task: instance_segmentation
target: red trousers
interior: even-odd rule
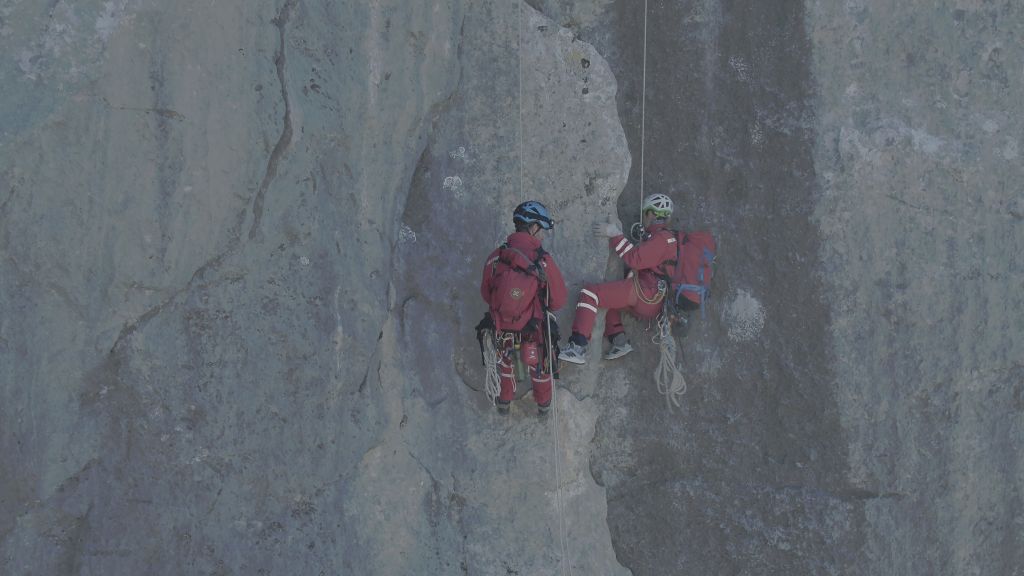
[[[547,344],[543,336],[543,330],[532,332],[525,332],[515,335],[509,332],[499,333],[499,351],[501,355],[498,362],[501,390],[499,398],[500,402],[509,402],[514,399],[517,382],[515,372],[515,355],[519,353],[515,348],[515,338],[535,342],[538,348],[540,362],[536,367],[527,367],[530,375],[533,396],[538,405],[548,405],[551,400],[552,377],[549,371]]]
[[[633,277],[621,280],[585,286],[580,292],[572,328],[572,332],[580,334],[590,340],[598,309],[607,309],[604,336],[609,337],[624,331],[621,319],[623,309],[643,319],[655,318],[661,310],[661,301],[656,304],[649,304],[638,298]],[[645,289],[644,296],[651,300],[656,294],[656,289]]]

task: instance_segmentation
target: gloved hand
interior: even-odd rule
[[[595,223],[593,226],[593,232],[595,236],[610,238],[622,234],[621,226],[617,222],[613,222],[610,216],[608,222],[602,223]]]

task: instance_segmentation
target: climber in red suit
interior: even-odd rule
[[[547,325],[546,311],[555,311],[563,307],[567,299],[567,290],[560,270],[550,255],[541,248],[542,236],[554,226],[547,210],[540,202],[528,201],[519,205],[512,214],[516,231],[508,237],[506,243],[488,256],[483,272],[481,295],[489,307],[501,356],[498,362],[501,392],[495,402],[499,413],[507,414],[516,388],[515,372],[516,346],[529,347],[537,352],[535,365],[529,367],[533,393],[540,414],[546,414],[550,408],[552,393],[552,376],[547,356],[548,343],[545,337]]]
[[[644,319],[653,319],[660,313],[667,286],[665,282],[659,282],[659,277],[665,274],[664,265],[677,257],[676,234],[667,228],[673,208],[672,200],[664,194],[654,194],[645,199],[642,210],[644,238],[638,245],[626,238],[617,224],[611,223],[594,225],[595,234],[608,237],[610,246],[631,271],[626,279],[585,286],[580,293],[568,346],[559,354],[559,359],[578,364],[585,364],[588,344],[599,308],[607,310],[604,335],[611,342],[611,348],[604,358],[613,359],[626,355],[633,349],[625,334],[621,319],[622,310]]]

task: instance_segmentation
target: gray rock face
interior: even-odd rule
[[[718,573],[1014,573],[1019,560],[1019,415],[1021,298],[1018,294],[1021,201],[1016,92],[1022,72],[1012,66],[1021,19],[1015,7],[968,2],[940,8],[912,3],[885,8],[866,2],[797,5],[708,3],[652,3],[648,30],[646,187],[673,193],[691,226],[713,226],[721,240],[715,303],[703,333],[687,342],[692,391],[678,421],[654,419],[657,396],[637,390],[636,379],[654,360],[641,356],[606,375],[598,394],[610,400],[599,424],[593,469],[609,492],[609,519],[619,558],[637,574]],[[609,59],[620,86],[620,111],[635,159],[639,148],[642,15],[633,3],[613,2],[595,13],[592,4],[547,0],[536,3],[554,19],[576,28]],[[620,213],[636,211],[637,163],[619,202]]]
[[[473,328],[486,309],[479,295],[480,274],[487,256],[511,231],[511,212],[519,202],[538,197],[551,208],[558,223],[546,245],[569,278],[593,277],[605,269],[606,254],[595,247],[588,226],[602,211],[609,216],[629,170],[629,155],[615,106],[616,83],[608,67],[594,50],[525,5],[512,4],[468,7],[462,24],[461,65],[458,87],[440,114],[422,152],[402,218],[396,255],[394,326],[398,340],[378,348],[392,372],[381,381],[405,387],[391,393],[395,429],[378,461],[359,474],[366,482],[363,492],[382,502],[394,501],[394,488],[376,480],[422,469],[430,479],[413,500],[437,499],[433,529],[409,541],[420,541],[434,533],[445,535],[433,553],[444,562],[434,570],[406,566],[407,573],[456,573],[456,566],[470,574],[560,574],[563,568],[590,574],[629,574],[615,559],[607,527],[605,494],[589,474],[588,451],[600,406],[563,393],[556,396],[555,414],[538,421],[534,403],[523,390],[510,418],[499,417],[480,391],[484,376]],[[393,526],[374,523],[378,511],[353,503],[368,540],[382,547],[378,559],[395,546]],[[381,573],[404,573],[393,568]]]
[[[712,229],[720,239],[713,302],[683,343],[689,387],[682,409],[669,412],[651,377],[658,356],[643,322],[626,324],[638,351],[621,360],[564,368],[552,415],[539,419],[527,389],[502,418],[481,393],[483,374],[472,329],[484,311],[477,289],[484,258],[511,230],[510,210],[525,198],[545,201],[558,222],[544,243],[563,269],[571,290],[619,272],[589,226],[610,216],[634,222],[639,201],[644,14],[633,1],[409,2],[90,0],[46,3],[0,0],[0,458],[0,574],[564,574],[1013,574],[1022,565],[1021,416],[1024,395],[1020,137],[1021,13],[1015,5],[962,1],[941,8],[922,3],[651,2],[647,22],[644,189],[672,194],[682,226]],[[568,335],[573,297],[558,318]]]
[[[649,3],[646,97],[645,192],[667,192],[677,200],[677,217],[685,227],[714,230],[720,241],[713,300],[684,343],[689,390],[681,410],[670,413],[650,380],[657,358],[644,322],[627,328],[645,347],[603,375],[596,391],[606,409],[599,422],[592,470],[609,492],[609,522],[619,558],[637,574],[795,574],[856,573],[860,531],[858,501],[844,477],[844,435],[833,390],[832,355],[827,345],[830,313],[818,271],[819,232],[812,218],[815,203],[813,73],[802,8],[798,3]],[[640,145],[643,15],[617,2],[608,17],[612,31],[605,41],[625,96],[619,107],[636,158]],[[636,168],[618,206],[624,219],[637,216],[640,174]]]
[[[45,90],[58,104],[33,130],[16,133],[4,144],[3,277],[4,454],[22,463],[3,479],[2,558],[4,573],[217,573],[351,571],[367,564],[356,555],[359,533],[344,520],[358,465],[389,426],[386,399],[367,390],[379,390],[377,342],[388,316],[392,250],[399,214],[425,130],[459,77],[455,57],[462,14],[458,6],[300,4],[281,3],[133,4],[106,39],[105,55],[69,94],[63,66],[10,78],[17,90]],[[77,15],[60,34],[89,34],[101,21]]]
[[[1024,193],[1018,148],[1021,136],[1022,46],[1012,40],[1024,33],[1024,13],[1018,4],[958,2],[935,10],[882,10],[868,3],[851,3],[844,8],[817,6],[809,12],[820,90],[816,164],[822,193],[814,214],[824,236],[822,255],[834,318],[830,332],[836,363],[836,392],[848,441],[848,482],[879,497],[864,502],[864,566],[867,572],[963,574],[1014,574],[1024,565],[1021,442],[1024,384],[1024,293],[1020,289],[1024,260]]]
[[[553,242],[593,254],[565,262],[573,277],[606,261],[583,234],[595,202],[610,207],[625,181],[629,160],[614,104],[615,80],[594,50],[524,6],[495,7],[393,3],[312,4],[292,1],[279,5],[121,6],[116,23],[81,8],[55,34],[74,39],[101,28],[100,62],[86,71],[44,54],[35,69],[9,72],[16,88],[48,91],[54,104],[26,129],[5,134],[3,269],[4,455],[21,463],[3,478],[0,559],[3,573],[194,573],[555,574],[565,561],[588,573],[627,573],[615,561],[605,521],[605,498],[588,473],[586,453],[599,410],[593,403],[558,397],[559,418],[500,419],[455,369],[479,375],[469,330],[482,308],[476,289],[480,267],[521,194],[551,188],[545,198],[566,222]],[[519,148],[518,44],[523,53],[523,148]],[[28,96],[15,90],[3,109],[12,111]],[[591,146],[569,153],[581,137]]]

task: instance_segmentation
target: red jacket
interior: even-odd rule
[[[562,273],[549,253],[545,253],[540,261],[546,276],[547,282],[541,286],[538,293],[542,298],[547,293],[547,306],[549,310],[555,311],[561,308],[566,302],[568,296]],[[527,232],[516,232],[508,236],[506,243],[510,248],[514,248],[524,253],[532,260],[536,260],[538,251],[541,247],[541,241]],[[489,300],[492,289],[492,282],[494,274],[492,267],[498,259],[500,248],[494,250],[488,257],[484,266],[480,290],[482,297],[489,307],[494,307]],[[534,303],[532,318],[543,318],[543,311],[539,297]],[[499,262],[498,265],[505,265]]]
[[[668,261],[675,261],[677,257],[676,234],[672,231],[666,228],[667,224],[654,224],[648,228],[649,237],[636,245],[622,234],[609,238],[609,246],[622,259],[626,266],[639,275],[641,285],[646,290],[656,290],[659,276],[669,272],[668,267],[663,265]]]

